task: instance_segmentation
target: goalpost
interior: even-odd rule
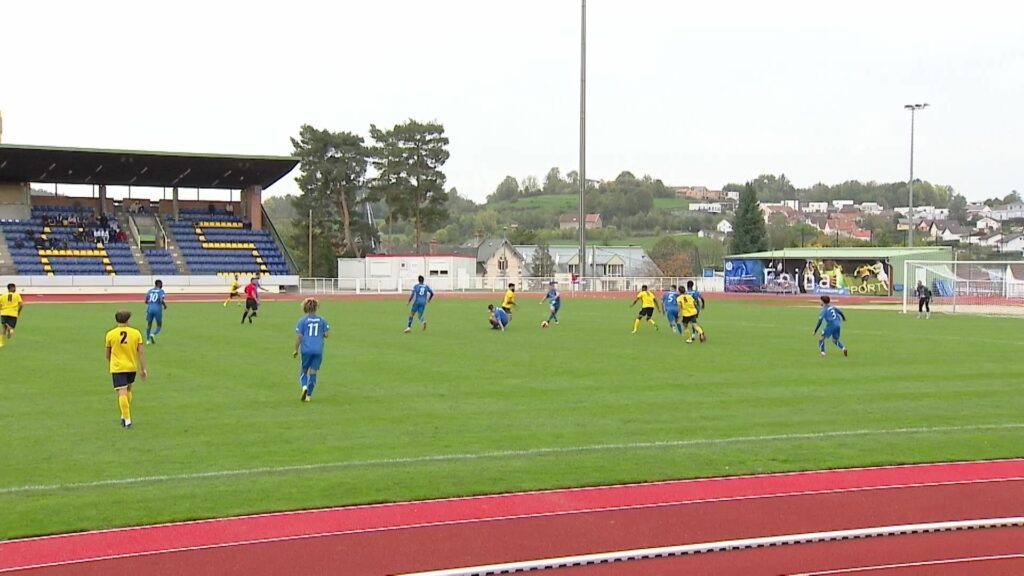
[[[939,312],[1024,316],[1024,261],[929,261],[911,260],[904,263],[904,286],[902,302],[902,313],[916,312],[918,302],[915,292],[918,281],[922,282],[932,291],[931,310]]]

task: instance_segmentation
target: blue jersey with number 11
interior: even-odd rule
[[[313,315],[309,315],[300,319],[296,328],[296,332],[301,338],[300,352],[303,354],[323,354],[325,338],[330,329],[328,322],[324,318]]]

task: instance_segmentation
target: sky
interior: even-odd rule
[[[367,135],[370,124],[386,127],[410,118],[443,123],[450,141],[447,182],[465,196],[481,202],[506,175],[543,177],[550,167],[577,170],[579,159],[580,0],[193,1],[159,2],[5,0],[0,8],[4,46],[0,69],[0,97],[4,143],[249,154],[287,154],[301,124]],[[915,177],[952,186],[969,199],[982,199],[1024,189],[1024,46],[1020,33],[1024,7],[1005,1],[873,0],[840,3],[817,0],[589,0],[587,7],[587,178],[611,179],[624,170],[659,178],[669,185],[703,185],[715,188],[768,173],[783,173],[798,186],[849,180],[904,181],[909,177],[910,119],[905,103],[930,103],[916,119]],[[270,188],[269,194],[297,193],[292,177]]]

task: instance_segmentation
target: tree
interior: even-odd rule
[[[491,195],[487,196],[486,200],[488,203],[516,199],[520,194],[520,190],[518,182],[513,176],[506,176]]]
[[[1021,204],[1022,200],[1021,196],[1016,189],[1010,192],[1011,193],[1004,197],[1001,204]]]
[[[330,233],[329,226],[320,224],[321,231],[329,234],[323,238],[331,243],[337,256],[351,254],[360,257],[360,245],[355,241],[353,221],[358,217],[358,211],[353,213],[357,200],[357,194],[365,190],[368,153],[362,137],[348,132],[332,132],[302,125],[298,139],[291,138],[295,156],[299,158],[301,174],[296,181],[304,197],[309,197],[304,204],[315,208],[314,217],[320,219],[328,216],[323,206],[330,205],[341,222],[341,235]]]
[[[768,239],[765,224],[758,203],[757,193],[752,184],[748,183],[741,194],[735,218],[733,238],[731,248],[734,254],[764,251],[768,248]]]
[[[422,233],[436,230],[448,221],[447,201],[449,196],[444,187],[446,178],[441,169],[450,156],[447,147],[449,140],[444,134],[444,127],[437,123],[422,123],[410,120],[385,131],[371,124],[370,133],[376,144],[374,151],[373,164],[378,173],[373,185],[376,194],[386,202],[395,216],[411,223],[414,230],[414,243],[417,254],[422,251]]]
[[[531,263],[531,272],[534,277],[543,278],[549,278],[554,276],[555,268],[555,264],[546,241],[542,239],[537,243],[537,247],[533,255]]]
[[[555,195],[568,193],[568,189],[571,185],[561,178],[560,170],[556,167],[552,167],[545,177],[543,187],[543,193],[546,195]]]
[[[521,185],[521,191],[523,196],[538,195],[542,193],[542,189],[537,178],[531,175],[523,178]]]
[[[671,276],[687,276],[692,274],[688,252],[673,236],[663,236],[656,241],[650,252],[651,258],[664,274]]]
[[[959,194],[955,194],[950,200],[948,205],[949,213],[949,219],[957,221],[961,223],[966,223],[968,218],[966,209],[967,203],[966,198]]]
[[[516,227],[511,230],[507,237],[509,242],[514,245],[527,245],[537,243],[537,232],[531,229],[520,227]]]

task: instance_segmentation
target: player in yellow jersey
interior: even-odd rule
[[[698,334],[702,343],[704,341],[703,330],[697,323],[697,319],[699,312],[696,301],[692,294],[688,292],[684,292],[678,297],[681,306],[683,329],[683,333],[687,336],[686,343],[693,343],[693,334]]]
[[[117,393],[122,427],[128,429],[132,427],[130,408],[132,397],[132,387],[138,373],[144,379],[148,377],[143,350],[143,337],[139,330],[127,325],[132,313],[126,310],[120,310],[115,315],[117,326],[106,333],[105,339],[106,353],[114,388]]]
[[[232,281],[228,298],[224,301],[223,305],[226,307],[229,302],[235,299],[239,299],[237,305],[241,306],[242,303],[240,299],[240,295],[239,291],[240,287],[239,276],[235,274]]]
[[[512,311],[512,307],[518,307],[515,298],[516,298],[515,291],[515,284],[510,283],[502,301],[501,308],[505,310],[505,312],[510,314]]]
[[[0,326],[2,326],[2,331],[0,331],[0,348],[4,345],[6,340],[10,340],[13,336],[18,320],[20,314],[23,308],[22,297],[16,291],[16,285],[10,282],[7,286],[7,293],[0,296]]]
[[[647,285],[642,285],[641,290],[636,296],[630,307],[632,308],[637,302],[641,302],[641,308],[639,314],[634,322],[632,333],[637,333],[643,319],[646,318],[648,322],[658,330],[658,326],[652,317],[656,308],[660,311],[660,305],[654,293],[649,290]]]

